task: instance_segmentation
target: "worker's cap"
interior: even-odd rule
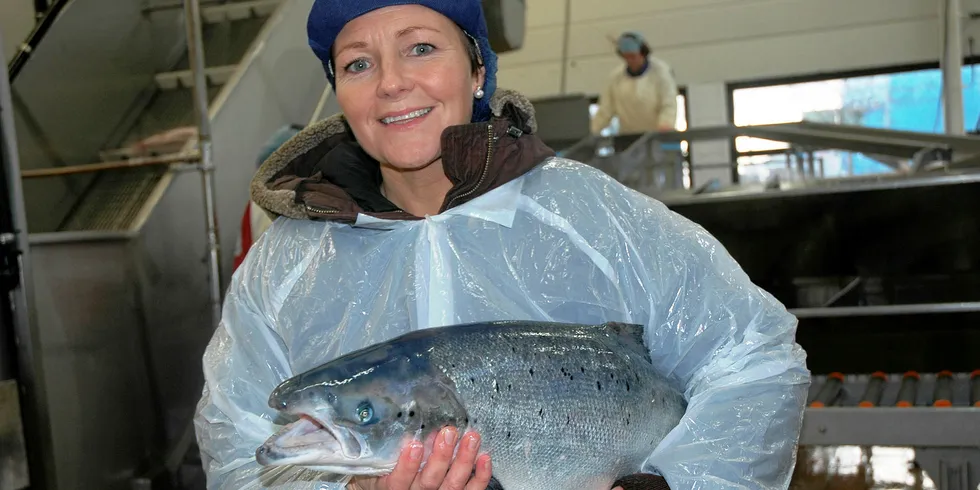
[[[629,31],[631,32],[625,32],[621,34],[617,41],[617,50],[621,53],[641,53],[646,42],[642,35],[636,32]]]
[[[479,58],[486,71],[483,89],[486,96],[474,100],[473,121],[488,121],[490,114],[489,101],[496,88],[497,57],[490,47],[487,24],[484,15],[481,0],[315,0],[309,15],[307,24],[308,42],[314,53],[323,65],[330,83],[335,86],[335,74],[332,65],[332,47],[339,33],[348,22],[362,15],[381,8],[399,5],[420,5],[436,11],[453,21],[475,42]]]

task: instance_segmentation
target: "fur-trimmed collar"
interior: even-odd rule
[[[379,179],[378,164],[359,149],[342,113],[336,114],[305,129],[277,149],[260,167],[253,178],[250,190],[252,200],[273,217],[282,216],[298,219],[321,219],[353,223],[359,213],[386,219],[418,219],[382,198],[373,179]],[[497,89],[490,102],[493,116],[489,122],[466,124],[447,128],[442,136],[443,164],[447,175],[454,185],[447,195],[442,211],[460,205],[518,177],[554,154],[535,134],[537,127],[532,103],[516,91]]]

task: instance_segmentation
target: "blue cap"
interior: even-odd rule
[[[641,34],[634,32],[624,32],[619,38],[617,44],[617,50],[622,53],[638,53],[642,51],[642,47],[645,41]]]
[[[480,0],[315,0],[308,18],[307,28],[309,45],[323,65],[330,83],[336,89],[334,76],[329,65],[332,58],[331,49],[339,33],[348,22],[362,15],[377,9],[397,5],[418,5],[427,7],[438,12],[452,20],[468,35],[476,41],[480,56],[486,71],[483,89],[485,95],[479,99],[474,98],[473,113],[473,121],[488,121],[491,115],[489,101],[496,87],[497,58],[489,43],[487,26]]]

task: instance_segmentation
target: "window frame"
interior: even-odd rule
[[[927,70],[942,69],[939,61],[890,65],[858,69],[785,76],[731,81],[726,83],[726,101],[729,125],[735,126],[734,92],[741,89],[752,88],[773,87],[786,85],[882,75],[892,75]],[[752,151],[738,152],[735,137],[730,137],[729,142],[729,157],[732,164],[731,170],[733,183],[739,183],[738,164],[739,157],[761,153]],[[964,57],[963,62],[964,67],[980,64],[980,55]],[[782,152],[777,150],[773,154]]]

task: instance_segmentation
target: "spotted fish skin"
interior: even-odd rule
[[[565,489],[608,490],[618,478],[638,472],[643,462],[681,418],[687,406],[682,395],[654,370],[642,340],[642,326],[611,323],[600,325],[575,325],[538,322],[502,322],[454,327],[432,334],[429,362],[453,382],[457,397],[466,409],[469,426],[483,437],[482,446],[492,457],[495,478],[505,490]]]
[[[381,475],[393,467],[407,437],[430,441],[435,432],[448,425],[478,432],[482,438],[481,450],[491,455],[494,481],[488,489],[519,490],[565,489],[609,490],[617,479],[640,471],[643,462],[670,431],[677,426],[687,407],[682,394],[655,370],[643,340],[643,326],[618,323],[591,325],[544,322],[513,321],[465,324],[414,331],[342,356],[282,382],[270,396],[269,405],[287,414],[307,416],[268,440],[256,453],[262,465],[298,465],[339,474]]]

